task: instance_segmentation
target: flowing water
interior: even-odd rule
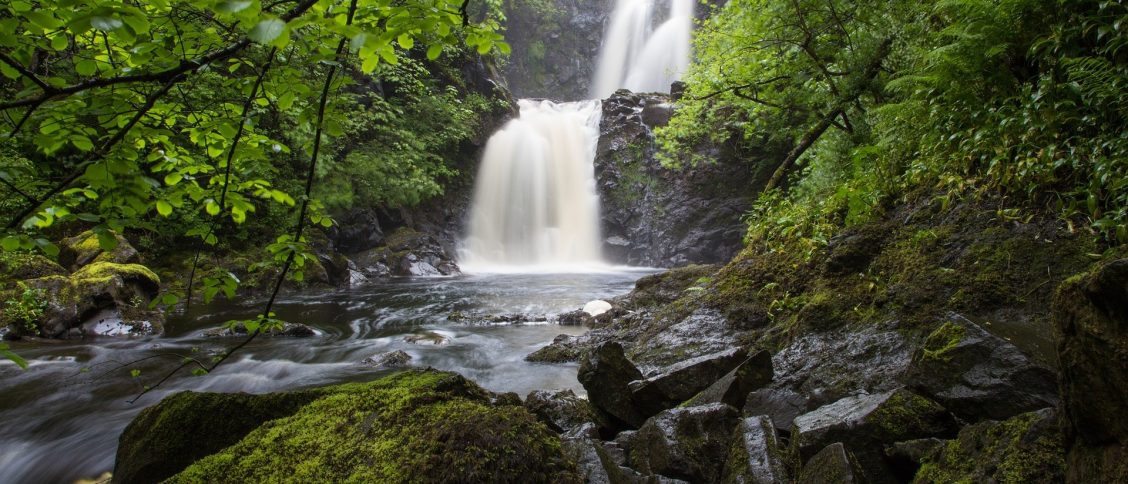
[[[556,103],[550,101],[520,100],[520,117],[512,120],[492,136],[487,143],[477,177],[466,236],[460,256],[460,266],[469,271],[507,267],[523,270],[544,266],[571,267],[599,265],[601,258],[601,242],[599,232],[599,201],[595,185],[593,161],[598,140],[601,105],[599,101]]]
[[[653,28],[656,18],[654,0],[618,0],[609,20],[601,47],[591,94],[593,98],[606,98],[619,88],[626,88],[634,92],[668,92],[672,83],[680,79],[688,67],[690,59],[690,40],[694,15],[694,0],[670,0],[668,14],[657,28]]]
[[[291,296],[276,306],[281,319],[311,325],[319,334],[312,338],[259,337],[208,377],[178,376],[134,404],[125,402],[187,354],[205,357],[237,344],[238,338],[208,338],[200,333],[227,320],[253,317],[262,304],[212,303],[169,321],[164,336],[141,338],[102,338],[54,343],[14,343],[17,352],[31,361],[26,372],[4,359],[0,369],[0,482],[68,482],[111,470],[120,433],[136,413],[174,391],[183,390],[262,393],[342,382],[370,380],[388,371],[361,364],[367,356],[400,349],[413,356],[412,364],[460,372],[489,390],[525,394],[534,389],[566,388],[581,391],[574,364],[533,364],[522,358],[562,333],[579,334],[584,328],[542,323],[511,325],[459,324],[448,319],[451,314],[484,315],[552,315],[583,306],[588,301],[628,292],[637,278],[651,271],[636,269],[622,269],[583,274],[489,274],[393,281],[345,291]],[[139,378],[129,376],[134,367],[143,371]]]

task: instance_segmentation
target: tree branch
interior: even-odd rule
[[[52,87],[18,62],[13,59],[6,54],[0,52],[0,60],[19,72],[23,76],[39,86],[43,90],[48,91],[52,89]]]

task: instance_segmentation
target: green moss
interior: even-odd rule
[[[878,430],[878,439],[883,442],[891,442],[921,435],[941,435],[954,433],[955,429],[951,425],[951,421],[946,418],[946,412],[942,406],[923,397],[903,389],[895,392],[871,415],[870,420],[876,423]]]
[[[1043,483],[1061,482],[1064,478],[1064,450],[1060,433],[1052,415],[1040,411],[1018,415],[1002,422],[989,421],[967,427],[961,431],[957,439],[949,441],[940,453],[928,457],[916,474],[914,483],[985,482],[1018,483],[1038,482]]]
[[[160,285],[160,277],[148,268],[140,264],[122,264],[110,262],[95,262],[82,267],[72,274],[72,280],[77,284],[91,284],[107,282],[114,277],[120,277],[124,279],[150,283],[154,285]]]
[[[928,336],[922,348],[922,356],[926,359],[939,359],[947,362],[951,357],[945,354],[958,346],[965,336],[966,329],[962,326],[949,321],[946,322]]]
[[[65,270],[53,261],[38,254],[23,252],[8,252],[0,251],[0,288],[7,287],[14,287],[17,280],[30,279],[48,276],[66,274]]]
[[[574,464],[562,457],[559,438],[523,408],[511,406],[494,407],[489,404],[487,393],[459,375],[431,370],[402,372],[370,383],[344,387],[303,407],[293,415],[266,423],[238,443],[200,461],[173,478],[170,482],[199,482],[204,481],[249,482],[303,481],[308,482],[577,482]]]

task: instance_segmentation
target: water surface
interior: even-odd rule
[[[408,279],[370,285],[346,291],[284,297],[275,307],[279,318],[315,327],[318,335],[311,338],[259,337],[209,376],[195,377],[183,372],[132,405],[127,401],[189,355],[203,360],[238,343],[238,338],[205,337],[201,333],[228,320],[254,318],[262,303],[220,301],[171,318],[163,336],[139,338],[104,337],[54,343],[13,343],[14,349],[31,363],[25,372],[8,361],[0,361],[0,482],[69,482],[112,470],[118,436],[136,413],[174,391],[184,390],[259,393],[351,381],[367,381],[388,371],[361,364],[366,357],[386,351],[403,350],[413,357],[412,364],[460,372],[490,390],[524,395],[535,389],[569,388],[580,391],[574,364],[540,364],[524,362],[523,357],[550,342],[556,334],[580,334],[584,329],[537,322],[517,325],[475,324],[450,320],[450,315],[504,315],[508,314],[549,315],[579,308],[588,301],[626,293],[647,270],[607,270],[599,273],[470,275],[451,278]],[[417,344],[404,340],[408,335],[428,336]],[[446,340],[444,344],[430,343],[437,335]],[[141,371],[140,378],[129,375],[134,368]]]

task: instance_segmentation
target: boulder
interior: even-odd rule
[[[612,341],[603,343],[582,357],[578,371],[578,379],[588,392],[589,400],[595,408],[611,417],[612,425],[639,428],[646,418],[633,403],[628,386],[630,382],[641,379],[643,374],[626,358],[621,344]]]
[[[114,247],[108,250],[104,249],[97,234],[89,230],[70,238],[63,239],[59,245],[58,261],[60,265],[72,271],[76,271],[83,266],[96,262],[107,262],[119,264],[130,264],[140,262],[140,254],[125,238],[118,234],[112,232],[104,238],[108,241],[112,240]]]
[[[579,438],[563,438],[562,448],[566,456],[577,463],[583,482],[591,484],[615,484],[633,482],[632,476],[637,474],[633,470],[617,465],[602,444],[592,438],[583,437]]]
[[[646,416],[654,415],[661,411],[675,406],[689,399],[729,373],[748,358],[747,352],[739,347],[694,358],[669,366],[656,376],[633,382],[629,384],[632,399]],[[756,373],[750,369],[748,373]]]
[[[810,459],[816,452],[835,442],[841,442],[855,455],[868,480],[875,482],[897,482],[882,452],[884,445],[917,438],[954,436],[958,427],[942,406],[903,388],[880,394],[851,396],[824,406],[795,418],[791,434],[791,445],[795,454],[802,460]]]
[[[833,443],[824,448],[809,459],[801,470],[797,481],[806,484],[845,484],[866,482],[855,458],[842,443]]]
[[[578,397],[570,390],[551,391],[543,390],[535,390],[527,395],[524,404],[527,409],[550,428],[559,433],[568,432],[585,424],[590,424],[598,421],[598,417],[588,401]]]
[[[771,356],[769,352],[763,350],[754,354],[711,385],[688,401],[687,406],[699,405],[710,403],[724,403],[737,408],[744,408],[747,398],[752,391],[758,389],[771,382],[773,374]]]
[[[987,332],[972,322],[956,314],[950,314],[947,321],[929,335],[922,348],[915,352],[905,379],[914,389],[936,401],[962,419],[973,422],[989,419],[1004,419],[1017,414],[1056,405],[1058,401],[1056,379],[1053,371],[1034,362],[1012,344]]]
[[[1128,419],[1124,418],[1128,402],[1128,320],[1128,258],[1106,263],[1088,274],[1071,278],[1060,287],[1054,301],[1053,317],[1058,339],[1058,351],[1061,368],[1062,413],[1068,448],[1068,479],[1074,482],[1128,481]]]
[[[744,484],[786,484],[789,480],[784,463],[784,459],[779,446],[775,426],[768,416],[756,416],[741,419],[734,435],[723,475],[723,481],[727,483]]]
[[[1052,408],[1019,415],[1001,422],[986,421],[963,428],[956,439],[947,442],[925,458],[913,481],[918,484],[964,482],[1047,483],[1066,482],[1062,438],[1056,415]],[[1120,482],[1107,475],[1094,475],[1095,480],[1070,482]]]
[[[579,360],[581,354],[588,350],[588,345],[590,342],[590,336],[586,335],[576,336],[561,334],[555,337],[552,343],[533,352],[526,356],[525,360],[530,362],[551,363],[561,363],[574,362]]]
[[[721,476],[725,459],[729,452],[734,430],[739,420],[739,412],[733,407],[720,403],[694,407],[677,408],[664,411],[648,420],[638,431],[631,446],[628,459],[630,467],[646,474],[657,474],[662,476],[694,482],[716,482]]]
[[[366,365],[379,367],[394,368],[408,366],[412,359],[411,355],[401,350],[395,350],[381,353],[365,358],[362,363]]]
[[[490,394],[460,375],[432,370],[403,371],[368,383],[338,385],[321,390],[325,395],[304,405],[291,414],[261,424],[233,444],[195,462],[167,481],[172,483],[217,482],[549,482],[579,483],[580,479],[574,463],[563,456],[560,439],[521,406],[490,404]],[[214,415],[198,414],[197,420],[214,420]]]
[[[0,286],[0,290],[9,281],[25,280],[51,276],[66,276],[69,272],[58,264],[39,254],[18,252],[0,252]]]
[[[890,466],[897,478],[903,482],[910,481],[927,458],[945,445],[946,441],[936,438],[924,438],[898,442],[886,446],[884,451]]]
[[[748,393],[742,413],[746,417],[761,415],[767,415],[779,431],[789,432],[794,419],[812,409],[810,399],[787,388],[764,388]]]
[[[186,391],[170,395],[157,404],[142,411],[127,426],[120,437],[113,477],[115,483],[147,483],[163,481],[200,459],[238,442],[250,432],[265,422],[292,414],[305,405],[324,394],[320,391],[304,391],[259,395],[240,393],[199,393]]]

